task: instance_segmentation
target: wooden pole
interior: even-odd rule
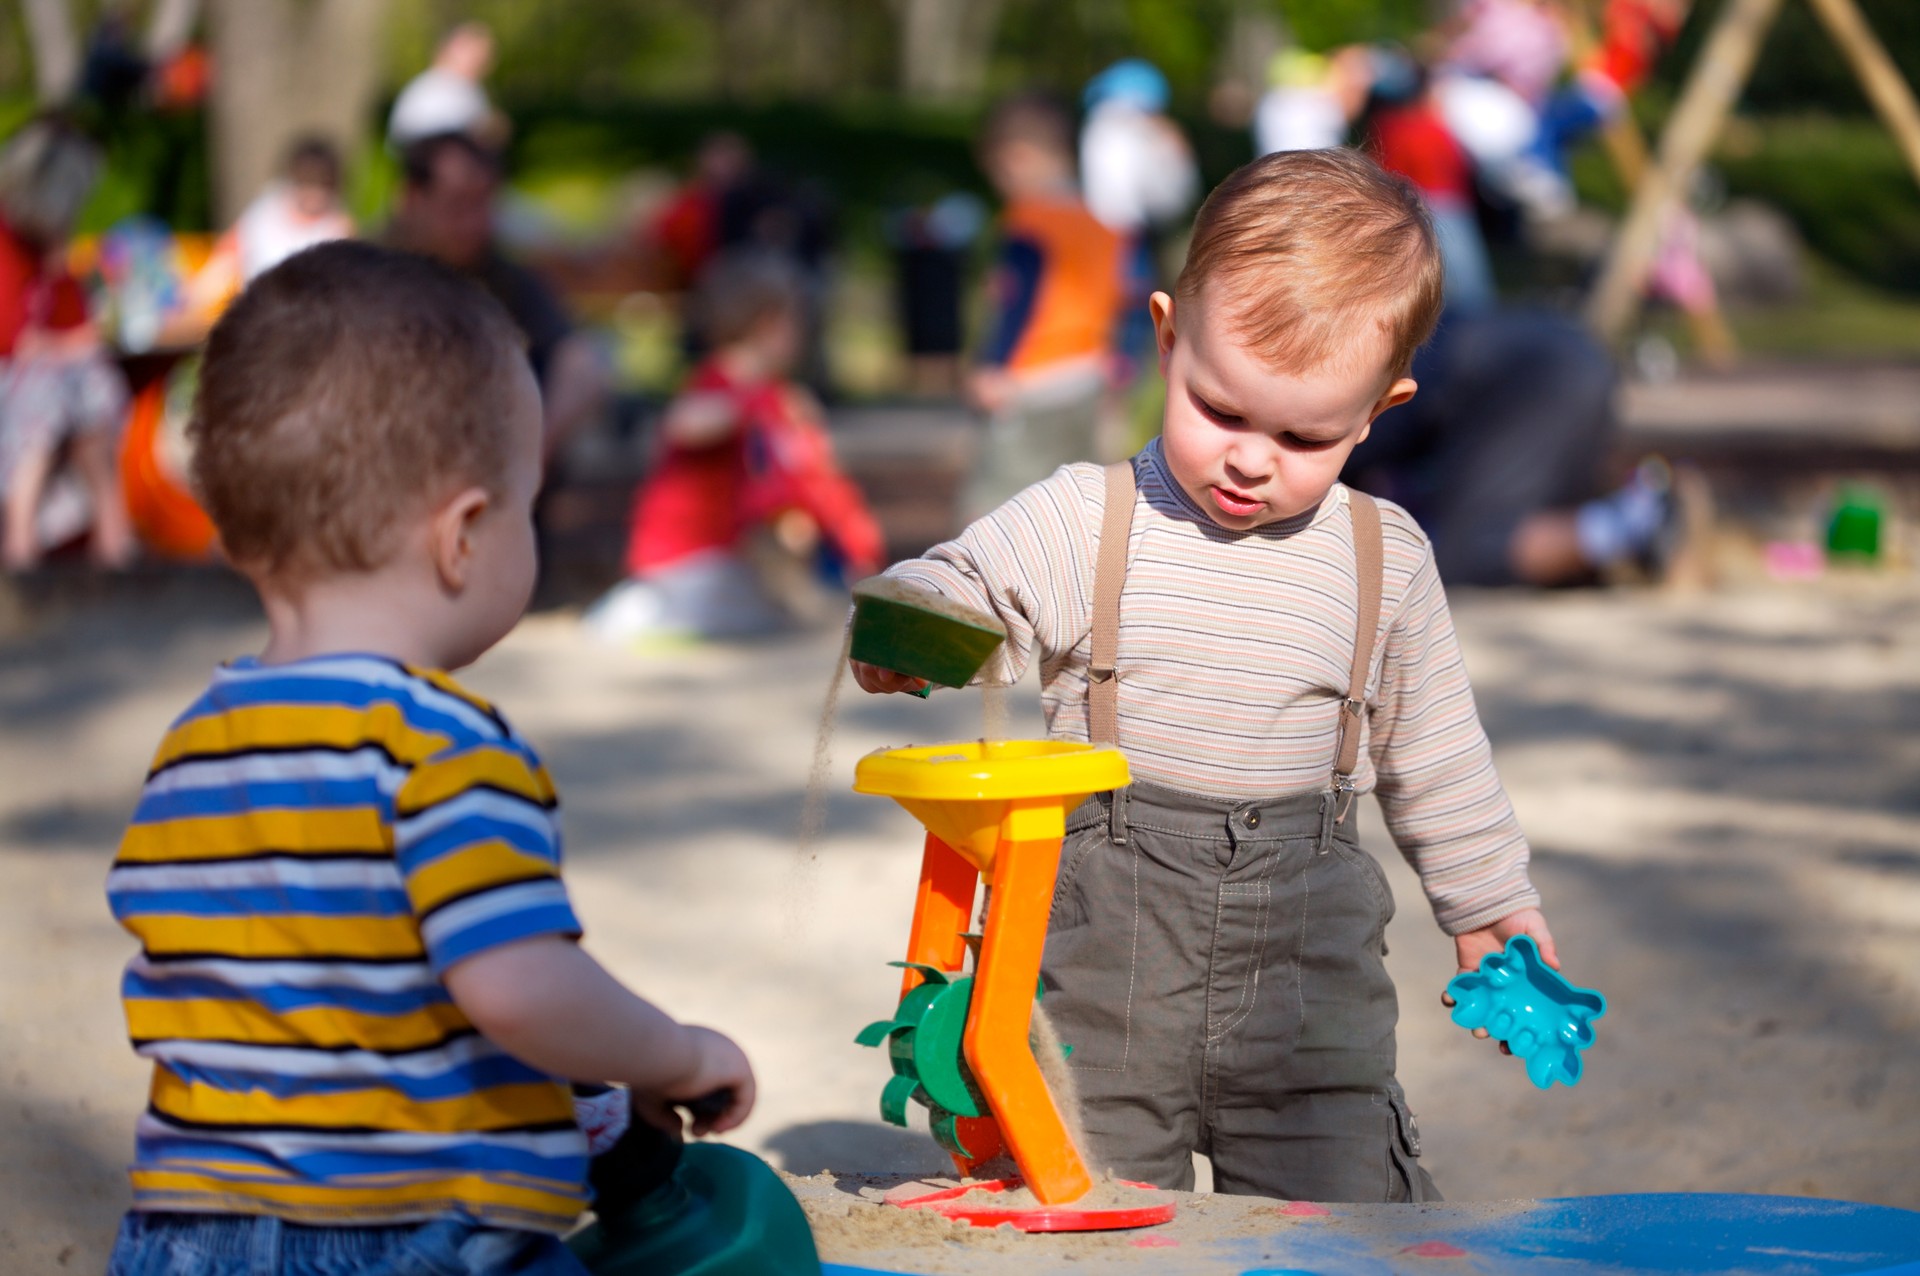
[[[1618,340],[1634,316],[1649,269],[1657,252],[1667,210],[1716,139],[1748,78],[1765,37],[1776,19],[1783,0],[1728,0],[1691,72],[1659,144],[1657,162],[1646,170],[1633,194],[1629,209],[1610,249],[1588,305],[1588,321],[1608,341]]]
[[[388,11],[385,0],[210,0],[207,17],[215,66],[209,112],[217,210],[222,224],[230,224],[273,174],[288,144],[301,133],[314,132],[332,139],[350,158],[369,130],[369,109],[379,87],[381,38]]]
[[[1893,135],[1916,178],[1920,182],[1920,109],[1913,92],[1853,0],[1809,0],[1809,3],[1847,59],[1859,83]]]
[[[68,0],[23,0],[22,8],[32,58],[38,104],[44,107],[63,106],[72,95],[81,69],[81,50]]]

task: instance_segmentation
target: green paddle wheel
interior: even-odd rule
[[[891,966],[918,971],[924,980],[902,998],[892,1018],[868,1024],[856,1037],[857,1044],[874,1048],[886,1044],[893,1074],[882,1091],[880,1106],[883,1121],[906,1128],[908,1102],[916,1102],[928,1109],[932,1134],[944,1149],[962,1158],[979,1159],[975,1150],[966,1147],[959,1129],[961,1119],[992,1115],[964,1058],[964,1041],[974,978],[919,963],[891,962]],[[1035,1002],[1044,995],[1044,987],[1036,985]],[[1060,1046],[1063,1059],[1072,1047]]]

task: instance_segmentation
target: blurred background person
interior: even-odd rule
[[[1630,566],[1656,578],[1674,570],[1690,525],[1670,467],[1656,460],[1641,464],[1623,485],[1608,490],[1609,459],[1616,442],[1618,371],[1608,353],[1575,320],[1536,308],[1489,308],[1470,314],[1447,311],[1434,338],[1416,354],[1412,375],[1420,389],[1411,402],[1382,414],[1350,460],[1344,478],[1363,490],[1402,503],[1428,533],[1442,580],[1451,585],[1564,585],[1596,582],[1613,569]]]
[[[1497,303],[1496,285],[1480,216],[1475,163],[1450,128],[1427,69],[1404,54],[1384,49],[1367,51],[1371,108],[1365,118],[1366,143],[1383,166],[1410,179],[1421,192],[1432,215],[1444,262],[1447,311],[1454,317],[1482,312]]]
[[[218,247],[209,268],[224,266],[231,272],[233,292],[294,253],[320,243],[354,236],[357,227],[341,203],[342,165],[338,150],[327,138],[311,135],[299,138],[289,149],[281,177],[270,183],[245,209]]]
[[[892,211],[887,221],[887,239],[894,253],[896,309],[908,366],[909,392],[928,398],[953,398],[962,393],[961,354],[965,343],[963,305],[969,257],[978,242],[989,216],[984,202],[970,192],[955,191],[925,205]]]
[[[1351,45],[1324,56],[1297,48],[1284,49],[1272,58],[1267,69],[1269,85],[1256,104],[1252,125],[1256,157],[1281,151],[1327,148],[1345,143],[1351,126],[1366,105],[1373,83],[1368,49]]]
[[[970,518],[995,507],[1063,464],[1100,455],[1102,411],[1125,300],[1123,240],[1088,211],[1075,181],[1073,124],[1064,108],[1042,94],[1026,94],[1004,100],[990,113],[980,139],[980,163],[1003,202],[994,265],[988,281],[987,333],[969,380],[971,399],[988,417],[985,436],[962,499],[962,518]]]
[[[1433,40],[1445,49],[1439,68],[1430,70],[1398,50],[1372,49],[1369,95],[1360,130],[1379,161],[1420,188],[1434,221],[1446,268],[1446,311],[1434,338],[1417,354],[1412,374],[1421,387],[1413,402],[1382,416],[1347,466],[1354,485],[1405,504],[1430,535],[1441,576],[1448,584],[1552,586],[1598,582],[1624,568],[1655,578],[1694,571],[1691,541],[1707,514],[1698,477],[1648,457],[1617,481],[1619,371],[1606,348],[1577,320],[1537,305],[1501,304],[1482,227],[1485,190],[1520,199],[1532,217],[1560,217],[1571,205],[1571,186],[1534,149],[1541,116],[1569,59],[1566,12],[1550,0],[1473,0]]]
[[[662,265],[662,287],[669,292],[684,292],[696,286],[705,268],[723,245],[722,213],[729,195],[750,175],[755,165],[752,147],[738,132],[720,131],[703,137],[695,154],[691,175],[658,206],[645,224],[641,238]]]
[[[0,506],[0,560],[13,572],[38,565],[47,550],[84,532],[93,561],[105,567],[124,567],[134,558],[135,542],[119,485],[115,449],[127,404],[126,383],[103,341],[80,281],[67,269],[65,256],[72,228],[98,176],[100,159],[96,147],[69,125],[44,118],[22,129],[0,149]],[[80,490],[50,486],[63,463],[71,463]],[[64,510],[48,499],[58,491],[67,497]]]
[[[827,310],[833,282],[833,253],[836,229],[832,203],[822,185],[805,172],[787,172],[754,161],[748,151],[747,162],[718,193],[718,250],[730,253],[742,252],[772,256],[787,264],[801,288],[802,346],[795,372],[817,395],[829,396],[834,392],[826,355]],[[695,324],[692,334],[697,342],[701,330]]]
[[[1433,33],[1435,42],[1445,42],[1435,67],[1437,103],[1458,140],[1473,154],[1488,180],[1540,217],[1563,216],[1574,204],[1571,187],[1557,170],[1539,159],[1542,114],[1569,61],[1569,17],[1558,0],[1465,0],[1452,19]]]
[[[403,151],[415,143],[442,134],[461,132],[491,146],[505,142],[505,121],[493,108],[484,84],[494,62],[495,46],[490,28],[482,22],[465,22],[453,28],[441,42],[430,65],[408,82],[396,98],[388,120],[388,142],[396,151]]]
[[[604,406],[609,384],[598,354],[587,337],[577,331],[563,303],[537,275],[500,253],[494,238],[494,204],[501,178],[499,157],[464,133],[447,133],[414,142],[403,155],[403,191],[388,237],[394,245],[431,256],[474,277],[505,306],[527,337],[529,358],[541,386],[546,418],[546,451],[550,459]]]
[[[880,532],[859,492],[838,469],[818,402],[792,378],[803,348],[804,286],[791,264],[767,252],[745,251],[722,256],[707,272],[690,312],[710,352],[663,414],[655,463],[636,495],[627,554],[628,578],[589,609],[583,621],[592,633],[609,642],[628,643],[657,638],[737,638],[770,633],[842,613],[839,588],[879,568],[884,550]]]
[[[1152,327],[1146,301],[1161,284],[1158,256],[1160,237],[1191,211],[1198,197],[1199,173],[1194,153],[1183,131],[1167,114],[1171,91],[1163,72],[1142,58],[1117,61],[1090,80],[1082,96],[1086,112],[1079,139],[1080,180],[1088,210],[1122,239],[1123,316],[1117,348],[1126,363],[1119,379],[1130,382],[1138,366],[1148,359],[1153,347]]]

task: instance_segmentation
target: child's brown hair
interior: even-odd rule
[[[1024,143],[1057,156],[1071,168],[1075,158],[1075,137],[1072,116],[1059,101],[1044,92],[1030,91],[1011,95],[997,102],[987,115],[977,141],[979,152],[986,156],[1001,146],[1015,142]]]
[[[731,346],[747,338],[762,320],[783,313],[802,323],[805,315],[804,284],[797,269],[781,257],[766,251],[743,249],[726,252],[707,268],[691,300],[689,317],[709,350]]]
[[[1414,186],[1356,150],[1340,148],[1273,153],[1238,169],[1213,190],[1197,214],[1186,262],[1175,286],[1176,301],[1185,306],[1205,289],[1212,304],[1225,306],[1231,327],[1270,365],[1289,372],[1311,371],[1348,346],[1357,324],[1376,323],[1390,340],[1387,378],[1403,375],[1436,323],[1443,303],[1443,269],[1432,220]]]
[[[395,523],[465,484],[498,485],[508,469],[509,435],[506,401],[512,359],[524,360],[524,340],[505,310],[479,286],[426,258],[361,242],[337,241],[302,251],[256,279],[218,322],[208,340],[191,428],[193,478],[233,562],[249,572],[296,574],[372,570],[392,554]]]

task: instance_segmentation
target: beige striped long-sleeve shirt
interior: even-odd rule
[[[1338,484],[1316,511],[1246,533],[1214,525],[1168,475],[1157,440],[1136,459],[1138,492],[1119,627],[1119,740],[1136,780],[1230,800],[1321,792],[1331,784],[1339,704],[1347,686],[1359,606],[1347,490]],[[1384,580],[1379,632],[1367,685],[1368,722],[1356,787],[1377,794],[1390,833],[1419,876],[1441,928],[1458,935],[1540,902],[1527,876],[1528,848],[1492,764],[1429,543],[1406,511],[1383,501]],[[897,564],[888,572],[998,616],[1009,638],[984,680],[1014,682],[1038,655],[1047,720],[1054,739],[1086,740],[1092,599],[1105,495],[1102,469],[1086,463],[1065,466],[921,558]]]

